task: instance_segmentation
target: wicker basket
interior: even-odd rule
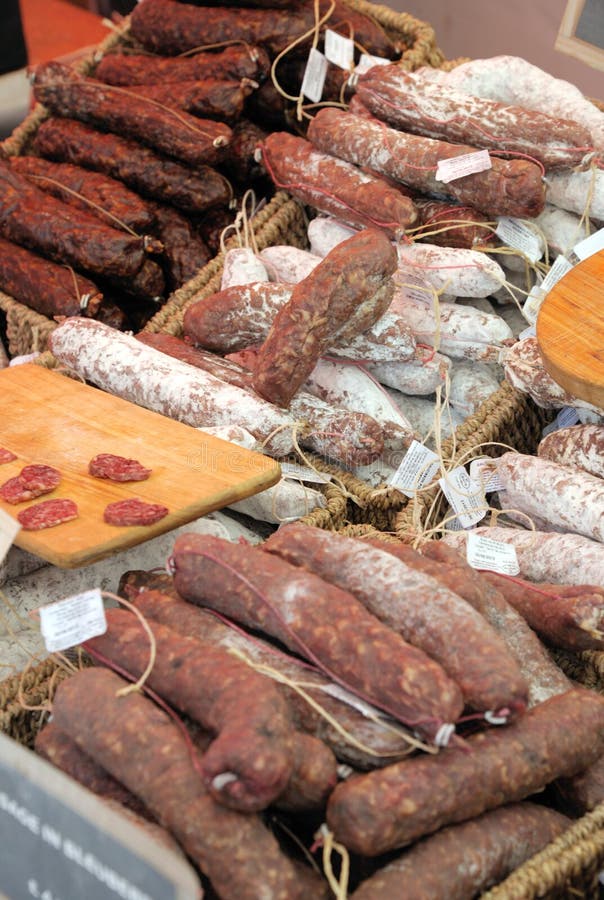
[[[604,803],[592,812],[577,820],[566,832],[521,866],[502,883],[481,896],[486,900],[567,900],[571,898],[594,900],[600,896],[598,876],[604,865]],[[0,730],[25,747],[33,748],[34,740],[47,718],[46,708],[57,686],[69,673],[49,658],[31,669],[0,682]]]

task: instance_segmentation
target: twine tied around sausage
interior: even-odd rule
[[[337,900],[346,900],[348,893],[348,889],[350,870],[350,857],[345,846],[335,841],[334,835],[325,823],[320,826],[315,836],[315,840],[310,852],[322,847],[322,860],[324,873],[330,888]],[[335,851],[341,858],[341,868],[339,880],[334,873],[331,858]]]

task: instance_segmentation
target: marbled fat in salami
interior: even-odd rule
[[[15,454],[5,448],[0,447],[0,464],[4,464],[12,461],[18,457]]]
[[[105,509],[103,517],[105,522],[112,525],[125,526],[151,525],[157,522],[167,515],[169,511],[167,507],[157,504],[151,504],[136,498],[131,498],[110,503]]]
[[[52,491],[58,486],[61,480],[61,475],[59,471],[51,466],[41,465],[29,465],[24,467],[19,475],[10,479],[0,487],[0,498],[9,503],[16,504],[30,500]]]
[[[56,526],[72,520],[78,517],[78,508],[74,501],[66,498],[58,498],[40,502],[20,511],[17,518],[24,530],[40,530]]]
[[[96,455],[89,463],[88,472],[95,477],[120,482],[140,481],[148,479],[152,470],[143,466],[138,460],[108,453]]]

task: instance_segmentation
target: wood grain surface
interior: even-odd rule
[[[79,507],[78,519],[41,531],[20,531],[14,543],[63,569],[82,566],[132,546],[269,487],[280,479],[280,464],[267,457],[210,436],[190,427],[35,364],[24,364],[0,371],[0,445],[16,454],[18,459],[0,466],[0,485],[29,464],[48,464],[60,470],[63,480],[56,490],[31,502],[13,505],[0,501],[0,507],[16,519],[19,511],[36,502],[57,497],[71,498]],[[103,511],[110,502],[133,497],[168,507],[170,514],[152,526],[122,527],[104,524]],[[88,461],[99,453],[112,453],[137,460],[153,471],[149,479],[141,482],[115,483],[88,475]]]
[[[540,309],[537,321],[537,339],[545,367],[549,374],[570,393],[599,407],[604,407],[604,251],[599,251],[578,264],[563,277],[548,293]]]

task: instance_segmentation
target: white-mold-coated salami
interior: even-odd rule
[[[551,460],[560,464],[578,468],[604,479],[604,426],[591,424],[584,424],[556,430],[547,435],[540,443],[537,452],[540,457]]]
[[[475,533],[497,541],[511,544],[515,547],[520,568],[520,577],[537,582],[576,584],[590,584],[604,586],[604,548],[601,543],[577,534],[550,533],[497,526],[489,527],[483,526],[473,529]],[[447,532],[442,539],[447,543],[465,553],[467,532]]]
[[[96,386],[139,405],[196,427],[241,424],[262,442],[272,436],[265,446],[266,451],[280,457],[293,451],[293,419],[286,412],[212,376],[143,344],[131,336],[118,332],[94,320],[83,318],[68,318],[49,337],[49,346],[56,358]]]
[[[489,255],[481,251],[459,248],[449,248],[427,243],[398,244],[399,264],[405,268],[411,268],[437,290],[444,291],[449,295],[468,297],[487,297],[502,286],[505,281],[505,273],[499,264]]]
[[[535,515],[555,527],[599,541],[604,541],[604,481],[587,473],[535,456],[509,452],[498,458],[496,468],[503,487],[512,506],[530,515]]]
[[[389,361],[382,363],[370,363],[365,366],[370,374],[382,384],[410,395],[431,395],[440,386],[444,384],[446,374],[452,365],[449,358],[443,354],[418,347],[413,358],[406,361]]]

